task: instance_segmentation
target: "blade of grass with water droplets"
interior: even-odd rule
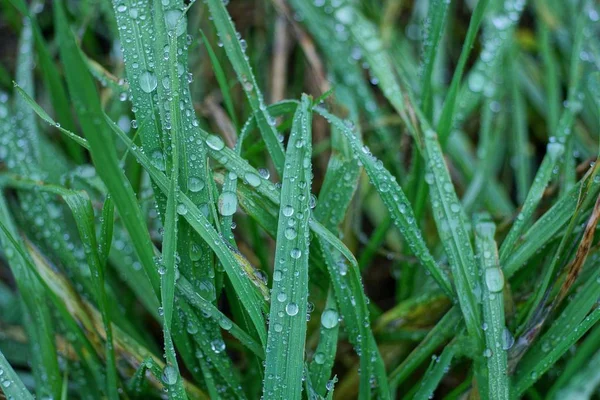
[[[541,217],[528,230],[522,234],[521,243],[507,258],[503,265],[503,269],[506,277],[509,278],[523,266],[535,253],[551,240],[564,225],[570,221],[577,208],[580,207],[583,212],[590,209],[593,204],[593,201],[600,191],[600,179],[598,174],[600,166],[596,160],[593,167],[577,185],[570,189],[568,193],[564,195]],[[579,204],[580,197],[584,199],[583,203]]]
[[[166,11],[164,4],[154,8],[155,42],[155,55],[158,60],[157,65],[157,74],[162,84],[158,91],[160,100],[166,101],[163,110],[169,114],[163,118],[163,125],[170,134],[170,166],[171,176],[167,196],[164,220],[164,231],[162,253],[162,260],[164,264],[164,272],[161,276],[161,298],[163,310],[163,335],[167,365],[163,374],[163,379],[170,399],[187,399],[183,386],[171,333],[174,305],[177,265],[176,257],[178,246],[178,212],[176,211],[179,191],[181,136],[185,135],[185,131],[180,110],[180,85],[177,68],[178,50],[178,42],[177,37],[181,30],[185,31],[185,24],[178,10]],[[164,54],[161,60],[159,55],[162,50]],[[170,19],[176,19],[174,24]],[[186,155],[182,154],[184,161]],[[182,178],[187,178],[184,173]],[[164,62],[166,56],[168,62]],[[167,20],[170,15],[174,16]]]
[[[552,341],[553,343],[550,347],[547,352],[542,351],[539,345],[530,351],[531,357],[523,359],[517,372],[513,385],[514,389],[513,395],[516,399],[520,396],[557,362],[564,354],[600,320],[600,308],[595,308],[590,314],[565,333],[563,326],[560,326],[560,332],[552,331],[557,334],[558,340],[552,340],[553,337],[548,335],[549,332],[541,338],[541,343]],[[593,285],[598,285],[595,281]],[[534,351],[535,348],[540,351]]]
[[[202,41],[208,53],[215,76],[219,85],[227,111],[236,129],[239,125],[236,115],[226,75],[212,46],[201,29],[200,31]]]
[[[60,53],[66,76],[70,94],[76,105],[80,123],[90,146],[90,152],[95,165],[102,167],[96,170],[105,184],[115,203],[123,222],[129,233],[139,259],[154,289],[155,294],[159,293],[159,283],[153,257],[153,250],[151,240],[131,186],[118,165],[118,161],[112,145],[113,141],[108,132],[108,128],[104,122],[104,118],[95,85],[86,67],[83,59],[68,25],[61,1],[57,1],[54,6],[56,23],[60,45]]]
[[[450,0],[435,0],[429,3],[428,13],[424,27],[423,56],[420,67],[421,71],[421,100],[420,104],[426,116],[431,117],[433,104],[432,85],[433,71],[439,44],[442,38],[446,25],[448,10],[450,4]]]
[[[184,194],[180,193],[179,197],[180,203],[184,205],[187,211],[182,215],[190,225],[210,246],[220,260],[232,282],[240,298],[251,299],[244,303],[258,332],[262,343],[265,342],[266,335],[262,310],[266,309],[265,298],[268,298],[268,292],[258,284],[258,278],[254,278],[254,269],[243,256],[229,246],[212,226],[199,208]],[[132,154],[141,163],[162,192],[167,193],[170,181],[161,171],[154,167],[148,157],[137,149],[123,131],[112,121],[108,121],[111,128],[129,148]],[[262,297],[261,301],[257,300]],[[262,292],[262,296],[258,293]]]
[[[422,381],[421,381],[419,389],[413,399],[420,400],[425,400],[433,398],[434,392],[443,377],[449,369],[456,352],[456,345],[453,343],[449,343],[444,349],[439,357],[433,358],[429,367]]]
[[[276,399],[292,398],[297,399],[301,398],[306,332],[306,319],[308,295],[309,221],[312,173],[311,168],[312,135],[310,98],[303,96],[301,104],[295,114],[285,159],[286,167],[283,174],[279,219],[277,233],[277,245],[272,288],[273,298],[271,302],[263,394],[266,397]]]
[[[10,0],[14,5],[30,21],[38,57],[38,61],[45,85],[50,95],[52,105],[57,117],[68,131],[73,131],[75,127],[65,89],[60,79],[60,75],[49,51],[49,47],[44,38],[35,14],[28,11],[23,0]],[[83,162],[83,154],[78,147],[67,141],[65,144],[68,152],[77,164]]]
[[[483,323],[486,327],[485,336],[486,349],[484,351],[487,367],[482,373],[487,375],[487,394],[480,391],[480,396],[494,400],[508,400],[510,391],[507,364],[507,356],[506,351],[508,347],[507,338],[504,314],[504,298],[503,294],[504,284],[504,277],[500,267],[497,248],[494,238],[496,228],[488,215],[478,215],[475,221],[475,238],[480,267],[480,272],[482,276],[482,283]]]
[[[35,324],[35,329],[28,330],[29,340],[32,346],[36,346],[40,350],[32,352],[33,371],[36,379],[36,393],[40,396],[49,396],[60,393],[61,382],[54,337],[54,332],[52,328],[50,311],[43,296],[44,291],[42,286],[33,278],[22,261],[12,248],[17,244],[9,243],[10,238],[6,232],[0,235],[4,254],[22,297],[24,305],[24,310]],[[4,195],[0,192],[0,222],[2,226],[12,237],[16,237],[17,231],[12,219],[8,213],[8,207]],[[40,377],[47,376],[45,380]]]
[[[283,174],[284,160],[283,146],[279,140],[274,124],[275,120],[270,116],[265,104],[264,100],[247,58],[242,40],[236,30],[223,1],[219,0],[208,0],[207,3],[220,40],[241,84],[252,109],[258,126],[268,151],[280,176]]]
[[[330,290],[326,301],[325,308],[320,316],[321,320],[319,335],[319,342],[315,350],[312,362],[310,363],[309,368],[313,388],[319,395],[324,396],[327,391],[326,385],[329,380],[334,362],[337,346],[339,327],[339,316],[335,302],[335,298],[332,291]]]
[[[333,232],[337,231],[344,219],[351,201],[357,188],[360,169],[358,163],[354,160],[346,139],[338,129],[332,127],[331,132],[332,152],[316,206],[313,214],[316,219],[323,222],[327,228]],[[335,294],[336,290],[330,287],[324,309],[321,315],[321,324],[319,334],[319,342],[309,369],[314,390],[321,396],[325,396],[328,391],[327,386],[335,360],[339,331],[337,298]],[[351,97],[347,97],[346,104],[355,121],[359,119],[356,106]],[[360,318],[348,317],[347,324],[349,333],[361,331],[354,322]],[[332,265],[334,270],[336,257],[322,247],[326,264]],[[341,302],[344,298],[340,293],[341,288],[339,284],[337,290]],[[345,308],[345,312],[355,309],[349,305]],[[360,385],[369,385],[364,377]],[[360,360],[362,364],[367,364],[364,360]],[[366,360],[366,355],[361,357]]]
[[[29,391],[28,391],[20,378],[5,358],[4,354],[0,350],[0,371],[3,371],[0,375],[0,387],[1,389],[8,399],[34,400],[34,398]]]
[[[500,258],[502,265],[506,261],[508,257],[513,251],[516,244],[522,233],[537,207],[552,176],[554,168],[565,149],[562,144],[554,142],[548,144],[546,154],[537,172],[520,212],[503,242],[500,248]]]
[[[477,290],[480,296],[480,286],[476,279],[476,268],[474,256],[468,232],[466,228],[466,219],[465,214],[457,198],[441,148],[434,131],[429,128],[424,120],[420,120],[425,134],[416,139],[423,142],[423,154],[427,167],[426,179],[430,187],[430,191],[433,213],[441,240],[453,272],[457,295],[465,320],[467,330],[474,340],[477,347],[481,347],[483,343],[483,336],[481,330],[481,319]]]
[[[411,207],[402,190],[393,177],[357,138],[351,129],[340,119],[321,108],[314,109],[343,133],[349,142],[355,155],[362,163],[369,177],[391,214],[394,222],[407,241],[412,251],[422,264],[431,274],[440,287],[451,297],[453,296],[452,287],[445,273],[435,261],[431,255],[415,222]]]
[[[38,116],[50,125],[55,127],[69,138],[80,146],[84,148],[89,150],[89,145],[85,139],[64,128],[58,123],[54,121],[38,103],[17,84],[15,84],[15,89],[24,99]]]
[[[444,342],[455,335],[456,331],[460,329],[459,324],[461,320],[461,315],[458,307],[453,307],[435,326],[408,356],[405,360],[392,371],[389,375],[390,387],[395,388],[404,382],[424,360],[425,360]]]
[[[450,86],[447,93],[441,113],[439,122],[437,126],[441,144],[445,144],[452,128],[456,102],[459,91],[459,87],[469,55],[472,49],[480,26],[484,16],[490,0],[479,0],[476,5],[471,18],[458,62],[454,72]]]
[[[516,50],[512,56],[513,60],[510,63],[510,76],[509,85],[511,106],[512,138],[512,144],[511,149],[515,162],[515,182],[517,190],[517,198],[520,203],[525,203],[526,197],[530,189],[532,178],[531,158],[528,140],[528,132],[525,100],[518,79],[518,70],[519,66],[517,54]]]

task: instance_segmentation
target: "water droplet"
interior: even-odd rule
[[[175,30],[177,36],[182,35],[186,30],[185,21],[184,17],[180,19],[182,12],[179,10],[169,10],[165,12],[165,19],[166,25],[169,30]]]
[[[294,259],[299,259],[301,257],[302,253],[301,249],[295,248],[290,251],[290,256]]]
[[[222,318],[219,320],[219,324],[222,329],[226,330],[230,330],[233,326],[232,321],[226,318]]]
[[[194,323],[190,321],[190,322],[187,323],[187,327],[186,329],[189,334],[196,334],[198,331],[198,326]]]
[[[321,318],[321,323],[325,329],[331,329],[337,326],[338,324],[339,315],[337,311],[333,309],[327,309],[322,313]]]
[[[157,79],[155,75],[155,74],[149,71],[144,71],[146,72],[141,73],[139,77],[139,81],[140,87],[144,92],[149,93],[150,93],[156,89],[157,85]]]
[[[212,341],[211,342],[211,348],[214,352],[218,354],[225,350],[226,347],[224,341],[220,339],[216,339]]]
[[[281,281],[283,277],[283,273],[279,270],[275,270],[273,274],[273,281],[277,281],[275,282]]]
[[[166,385],[173,385],[177,383],[178,377],[178,373],[176,369],[172,366],[168,365],[163,369],[162,380]]]
[[[286,239],[291,240],[295,239],[297,237],[297,233],[295,229],[292,227],[287,227],[284,232]]]
[[[205,181],[202,179],[198,177],[193,177],[193,176],[188,178],[188,187],[190,191],[195,193],[201,191],[205,186]]]
[[[223,192],[219,197],[218,201],[218,205],[219,213],[223,216],[229,216],[233,215],[236,211],[237,207],[237,198],[235,193],[231,192]]]
[[[264,168],[259,168],[258,171],[259,175],[264,179],[269,179],[270,175],[270,173],[268,169]]]
[[[483,353],[483,356],[487,358],[491,357],[492,355],[492,350],[488,348],[486,348]]]
[[[245,180],[250,186],[254,187],[258,187],[261,183],[261,178],[257,175],[252,172],[247,172],[243,175]]]
[[[188,211],[188,209],[186,205],[182,203],[179,203],[176,208],[177,213],[183,216],[184,215],[186,215]]]
[[[468,86],[470,90],[476,93],[481,92],[485,84],[485,77],[480,73],[476,71],[473,71],[468,78]]]
[[[281,292],[277,295],[277,300],[280,302],[285,302],[287,299],[287,295],[285,293]]]
[[[489,291],[493,293],[502,292],[504,285],[504,278],[503,273],[501,269],[496,267],[492,267],[494,268],[489,268],[485,270],[485,279],[486,285]]]
[[[196,243],[192,243],[192,245],[190,247],[190,257],[191,261],[199,261],[201,257],[202,254],[200,245]]]
[[[285,309],[287,314],[290,316],[294,316],[298,314],[299,308],[297,304],[292,302],[291,302],[287,304]]]
[[[282,332],[283,328],[283,326],[281,324],[277,323],[274,326],[274,328],[275,332],[279,333]]]
[[[214,135],[209,135],[206,139],[206,143],[208,147],[216,151],[221,151],[224,147],[224,143],[222,139],[218,136]]]
[[[325,355],[321,352],[317,352],[314,357],[314,361],[318,364],[320,365],[324,363],[325,361]]]
[[[503,331],[502,338],[502,349],[505,350],[509,350],[514,344],[515,340],[509,329],[506,326]]]
[[[292,206],[288,205],[289,206],[285,206],[282,211],[284,216],[289,217],[293,215],[294,214],[294,210]]]

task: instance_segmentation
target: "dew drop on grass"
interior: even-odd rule
[[[488,290],[492,293],[502,292],[504,285],[504,277],[501,269],[496,267],[486,269],[485,274],[485,280]]]
[[[290,251],[290,256],[294,259],[299,259],[301,257],[302,253],[301,249],[295,248]]]
[[[209,135],[206,139],[206,143],[208,147],[216,151],[221,151],[224,147],[224,143],[222,139],[218,136],[214,135]]]
[[[505,350],[509,350],[514,344],[515,340],[509,329],[505,327],[503,331],[502,338],[502,349]]]
[[[337,311],[333,309],[327,309],[322,313],[321,318],[321,323],[325,329],[331,329],[337,326],[338,322],[339,316]]]
[[[564,145],[560,143],[556,142],[552,143],[547,144],[547,152],[550,157],[552,161],[556,161],[563,154],[564,150]]]
[[[270,175],[270,173],[268,169],[264,168],[259,168],[258,171],[259,175],[264,179],[269,179]]]
[[[161,150],[156,150],[151,153],[151,160],[150,160],[153,166],[161,171],[165,171],[165,161],[164,156]]]
[[[180,18],[183,13],[179,10],[170,10],[165,12],[165,21],[168,29],[172,31],[172,30],[176,30],[176,35],[181,36],[186,30],[185,22],[183,18]]]
[[[231,321],[230,320],[225,318],[221,318],[219,321],[219,324],[222,329],[227,330],[227,331],[231,329],[233,325]]]
[[[325,355],[321,352],[317,352],[314,357],[314,361],[318,364],[320,365],[324,363],[325,361]]]
[[[172,366],[168,365],[163,369],[162,380],[166,385],[173,385],[177,383],[178,375],[177,370]]]
[[[471,91],[476,93],[481,92],[485,84],[485,77],[480,73],[476,71],[474,71],[468,78],[468,86]]]
[[[182,203],[179,203],[176,208],[177,213],[183,216],[184,215],[186,215],[188,211],[188,209],[186,205]]]
[[[218,205],[219,213],[223,216],[229,216],[233,215],[236,211],[237,207],[237,198],[235,193],[231,192],[224,192],[219,196]]]
[[[190,191],[195,193],[201,191],[205,186],[205,182],[202,178],[191,176],[193,177],[189,177],[188,182],[188,187]]]
[[[201,246],[196,243],[192,243],[192,246],[191,244],[189,254],[190,256],[190,260],[194,262],[195,261],[199,261],[201,257],[202,253],[201,252]]]
[[[283,277],[283,273],[279,270],[275,270],[273,274],[273,281],[277,281],[275,282],[281,281]]]
[[[216,354],[220,353],[224,351],[226,347],[224,341],[220,339],[216,339],[212,341],[211,342],[211,348]]]
[[[140,87],[144,92],[149,93],[150,93],[156,89],[157,85],[157,79],[155,74],[149,71],[144,71],[146,72],[141,73],[139,77],[139,81]]]
[[[299,308],[297,304],[292,302],[291,302],[286,305],[286,313],[290,316],[294,316],[298,314]]]
[[[243,175],[245,180],[251,187],[256,187],[260,186],[261,182],[261,178],[257,175],[251,172],[247,172]]]
[[[275,332],[279,333],[282,332],[283,328],[283,326],[281,324],[277,323],[274,326],[274,328]]]
[[[294,214],[294,210],[292,206],[288,205],[284,207],[282,211],[284,216],[289,217],[293,215]]]
[[[293,227],[289,227],[285,229],[284,234],[286,238],[286,239],[291,240],[295,239],[297,237],[297,233],[295,229]]]
[[[198,326],[192,322],[188,322],[187,327],[187,329],[186,329],[189,334],[196,334],[198,331]]]
[[[491,357],[492,355],[492,350],[488,348],[486,348],[483,353],[483,356],[487,358]]]

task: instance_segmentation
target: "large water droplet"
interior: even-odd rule
[[[195,193],[201,191],[205,186],[205,181],[202,179],[198,177],[193,177],[193,176],[188,178],[188,187],[190,191]]]
[[[211,349],[216,353],[220,353],[225,350],[226,347],[224,341],[220,339],[216,339],[212,341],[211,342]]]
[[[297,237],[297,233],[295,229],[292,227],[287,227],[284,232],[286,239],[291,240],[295,239]]]
[[[286,305],[286,313],[290,316],[294,316],[298,314],[299,308],[297,304],[292,302],[291,302]]]
[[[321,352],[317,352],[314,357],[314,360],[316,363],[321,365],[322,364],[325,362],[325,355]]]
[[[214,135],[209,135],[206,139],[206,143],[208,147],[214,150],[219,151],[223,149],[224,147],[224,143],[222,139],[218,136]]]
[[[162,380],[166,385],[172,385],[176,384],[178,379],[178,375],[177,371],[173,366],[169,365],[168,365],[163,369]]]
[[[339,317],[339,315],[337,311],[333,309],[327,309],[322,313],[321,318],[321,323],[325,329],[331,329],[337,326]]]
[[[473,71],[468,78],[468,86],[470,90],[476,93],[481,92],[485,84],[485,77],[480,73],[476,71]]]
[[[221,328],[225,330],[229,330],[231,329],[233,325],[231,321],[232,320],[230,320],[226,318],[222,318],[219,320],[219,324]]]
[[[235,193],[231,192],[223,192],[219,197],[218,201],[218,205],[219,213],[224,216],[229,216],[233,215],[236,211],[237,207],[237,198]]]
[[[149,71],[144,71],[146,72],[141,73],[139,77],[139,81],[140,87],[144,92],[149,93],[150,93],[156,89],[157,85],[157,79],[154,73],[153,73]]]
[[[284,207],[282,211],[284,216],[289,217],[293,215],[294,211],[293,207],[289,205],[288,205]]]
[[[493,293],[502,292],[504,285],[504,278],[503,273],[501,269],[496,267],[492,267],[494,268],[489,268],[485,270],[485,279],[486,285],[489,291]]]
[[[299,259],[301,257],[302,253],[301,249],[295,248],[290,251],[290,256],[295,259]]]
[[[258,187],[261,183],[261,178],[257,175],[251,172],[247,172],[243,175],[245,180],[250,186],[254,187]]]
[[[186,30],[185,21],[184,17],[180,19],[182,13],[180,10],[170,10],[165,12],[165,19],[166,25],[169,30],[176,30],[176,35],[179,36],[183,34]]]

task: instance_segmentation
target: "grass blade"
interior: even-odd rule
[[[239,36],[228,13],[224,3],[220,0],[208,0],[207,3],[220,40],[235,71],[253,111],[258,126],[269,153],[280,176],[283,176],[284,156],[283,147],[274,128],[275,121],[269,114],[261,92],[259,88],[245,53],[245,42]]]
[[[26,400],[33,400],[34,398],[26,388],[24,384],[5,358],[3,353],[0,351],[0,370],[3,374],[0,374],[0,386],[7,398],[21,399]]]
[[[488,395],[481,394],[491,399],[509,399],[510,389],[508,375],[506,350],[510,347],[510,333],[505,326],[504,313],[504,298],[503,294],[504,284],[504,277],[499,262],[497,249],[494,238],[496,228],[489,216],[481,215],[475,223],[475,236],[481,272],[483,277],[482,287],[483,321],[486,327],[485,332],[485,338],[486,348],[483,353],[487,361],[487,369]]]
[[[308,226],[311,181],[312,177],[310,158],[312,148],[311,121],[311,107],[309,98],[304,96],[295,116],[286,154],[286,168],[283,175],[281,202],[277,235],[279,245],[275,255],[275,267],[272,291],[275,297],[271,303],[263,395],[275,399],[292,398],[301,399],[304,351],[306,331],[306,320],[308,289],[308,259],[309,255]]]

